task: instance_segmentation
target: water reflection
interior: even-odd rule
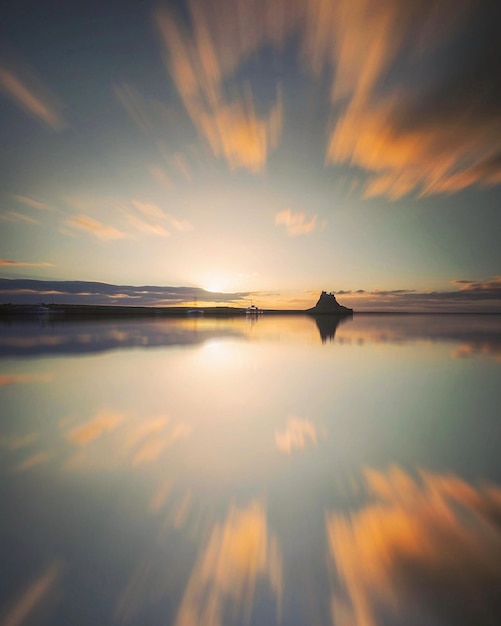
[[[500,624],[501,617],[501,489],[491,485],[476,487],[454,476],[421,472],[418,480],[396,467],[386,472],[367,471],[365,477],[370,501],[351,514],[327,513],[326,520],[329,549],[341,583],[333,598],[333,624],[342,626],[347,625],[373,626],[391,624],[428,624],[467,625]]]
[[[0,389],[0,551],[0,624],[57,626],[97,624],[234,626],[241,623],[334,626],[500,624],[501,550],[501,469],[498,440],[500,319],[493,316],[365,316],[344,321],[298,317],[262,317],[252,325],[246,320],[182,320],[54,325],[50,327],[13,326],[1,328]],[[361,469],[392,467],[387,471]]]
[[[276,536],[268,530],[264,507],[259,502],[254,502],[243,508],[231,507],[223,524],[216,524],[191,573],[175,622],[176,626],[221,626],[226,621],[222,619],[229,614],[234,616],[233,621],[239,621],[243,617],[246,623],[250,622],[256,586],[260,579],[266,581],[276,600],[276,616],[279,621],[282,598],[283,576],[281,559]]]
[[[347,321],[353,319],[350,317],[342,317],[326,315],[316,316],[314,317],[321,339],[322,343],[326,343],[328,341],[334,341],[337,328],[340,324]]]
[[[360,314],[353,317],[319,316],[264,316],[251,322],[243,318],[223,320],[201,319],[122,321],[33,323],[4,323],[0,325],[0,349],[4,357],[32,356],[50,354],[87,354],[115,349],[193,346],[213,340],[229,339],[281,341],[298,341],[347,344],[400,343],[412,341],[454,342],[453,356],[462,358],[479,355],[501,356],[501,315],[396,315]],[[0,375],[0,385],[29,382],[26,378]],[[34,376],[31,381],[45,382]]]

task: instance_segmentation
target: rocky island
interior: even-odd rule
[[[319,299],[314,307],[307,310],[306,312],[315,315],[353,315],[353,309],[343,306],[338,303],[334,294],[323,291],[322,292]]]

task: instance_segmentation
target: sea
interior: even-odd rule
[[[357,314],[348,318],[263,315],[228,319],[201,318],[71,322],[52,318],[0,324],[0,625],[85,626],[89,625],[174,626],[300,625],[311,626],[477,626],[501,624],[501,316],[491,315]]]

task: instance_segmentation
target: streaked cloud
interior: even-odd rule
[[[38,435],[34,433],[31,433],[24,436],[16,436],[6,437],[0,438],[0,446],[7,449],[11,451],[15,451],[29,446],[33,443],[39,439]]]
[[[477,11],[469,0],[405,3],[386,0],[375,3],[368,0],[343,0],[335,3],[324,3],[322,19],[309,26],[306,53],[313,66],[333,65],[332,99],[343,106],[330,138],[326,158],[332,164],[346,163],[364,169],[369,175],[365,190],[365,197],[382,195],[395,200],[414,191],[422,195],[455,192],[474,184],[491,185],[499,184],[501,177],[499,154],[499,93],[495,86],[492,71],[499,56],[499,42],[489,21],[496,20],[495,9],[484,6]],[[444,47],[453,51],[446,71],[420,77],[422,64]],[[415,72],[415,83],[387,80],[392,71],[403,67]],[[469,19],[473,29],[463,37],[462,27]]]
[[[166,216],[165,212],[157,205],[153,203],[145,202],[137,200],[132,200],[131,203],[136,209],[146,217],[150,219],[164,219]]]
[[[247,11],[243,2],[238,1],[224,5],[225,21],[218,19],[222,5],[212,2],[191,2],[190,7],[192,27],[190,32],[166,10],[156,12],[156,22],[165,50],[165,62],[189,116],[198,132],[207,142],[215,156],[224,158],[231,169],[244,168],[256,173],[264,168],[269,154],[278,144],[282,126],[282,103],[279,90],[275,101],[266,115],[257,115],[251,88],[232,90],[232,97],[227,97],[224,81],[231,77],[246,54],[263,42],[264,30],[256,29],[256,40],[252,42],[238,41],[233,30],[238,29],[241,19]],[[236,46],[229,46],[229,37]],[[275,12],[270,7],[270,14]]]
[[[296,236],[311,233],[317,228],[317,214],[310,217],[303,213],[292,213],[290,209],[286,209],[277,213],[275,217],[275,226],[284,226],[287,234],[290,236]]]
[[[51,208],[47,204],[26,196],[18,195],[14,195],[14,197],[17,201],[22,203],[32,208],[40,210],[48,210]]]
[[[365,476],[367,489],[371,501],[358,511],[347,514],[327,513],[326,524],[330,552],[341,582],[333,597],[333,623],[342,625],[376,626],[386,624],[385,617],[391,614],[404,623],[412,621],[418,608],[422,623],[448,623],[460,625],[497,623],[501,617],[501,605],[497,591],[501,584],[501,488],[487,485],[476,487],[454,476],[421,472],[419,481],[396,467],[384,472],[368,470]]]
[[[249,620],[252,612],[256,585],[261,582],[266,582],[277,601],[277,616],[280,616],[283,586],[282,560],[276,537],[268,529],[264,507],[257,501],[243,508],[231,507],[224,523],[214,525],[206,546],[200,554],[188,581],[175,622],[176,626],[222,626],[223,618],[227,610],[234,610],[236,615]]]
[[[317,446],[317,433],[316,428],[310,420],[303,419],[295,417],[292,417],[287,420],[286,428],[283,430],[275,430],[275,442],[276,446],[279,451],[287,454],[291,454],[293,450],[299,450],[304,448],[309,445]]]
[[[404,289],[395,289],[391,290],[379,289],[367,290],[363,289],[351,290],[339,290],[335,293],[343,296],[345,302],[359,310],[364,309],[392,310],[431,311],[478,310],[501,311],[501,280],[498,276],[489,279],[476,281],[472,280],[457,280],[451,281],[452,288],[448,290],[434,291],[424,291]]]
[[[103,223],[93,218],[86,215],[78,215],[65,220],[64,224],[71,229],[85,232],[94,236],[99,239],[107,241],[121,239],[127,236],[125,233],[112,226],[103,224]]]
[[[16,261],[4,259],[0,259],[0,267],[8,268],[11,267],[51,267],[55,266],[51,263],[45,262],[36,262],[20,261]]]
[[[183,219],[178,219],[171,215],[167,215],[168,222],[173,229],[179,232],[188,232],[194,229],[193,225],[189,220]]]
[[[15,471],[19,472],[23,472],[31,469],[45,463],[52,458],[51,454],[45,451],[41,451],[33,454],[28,457],[18,465],[16,466]]]
[[[62,106],[55,96],[51,93],[45,85],[30,72],[9,66],[0,60],[0,88],[12,99],[15,104],[34,117],[40,120],[54,130],[62,130],[66,125],[62,116]]]
[[[148,286],[115,285],[104,283],[85,281],[46,281],[27,279],[12,279],[0,278],[0,302],[10,302],[39,304],[44,295],[57,294],[68,304],[111,304],[118,298],[122,299],[122,305],[128,297],[132,306],[160,306],[192,304],[196,300],[200,303],[222,303],[242,305],[249,296],[250,292],[232,292],[228,293],[210,292],[198,287]]]
[[[21,626],[27,623],[28,618],[31,621],[41,607],[42,603],[49,597],[54,594],[62,581],[63,571],[63,563],[59,560],[53,560],[26,588],[20,595],[11,608],[8,609],[2,622],[3,626]]]
[[[12,222],[16,222],[32,224],[38,224],[40,221],[32,217],[16,211],[8,211],[0,213],[0,220]]]
[[[164,237],[170,236],[169,231],[165,229],[162,225],[149,222],[139,218],[131,214],[128,218],[129,224],[139,231],[146,234],[152,234]]]

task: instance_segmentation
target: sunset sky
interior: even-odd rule
[[[42,301],[166,305],[193,301],[295,308],[313,306],[321,289],[337,292],[340,303],[357,309],[462,310],[501,310],[501,97],[499,3],[491,0],[202,0],[167,2],[112,0],[105,2],[8,0],[2,4],[0,30],[0,279],[0,302]],[[45,280],[49,284],[23,283],[21,279]],[[80,285],[72,281],[91,281],[108,285]]]

